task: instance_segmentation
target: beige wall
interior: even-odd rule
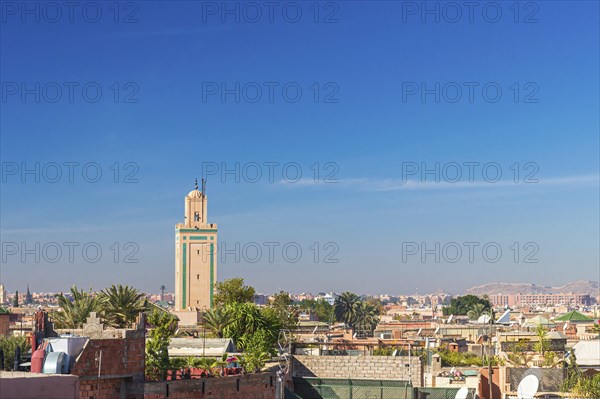
[[[74,399],[79,398],[79,380],[77,376],[71,375],[59,375],[35,374],[24,372],[10,372],[0,371],[0,397],[4,398],[17,399],[46,398],[44,399]]]

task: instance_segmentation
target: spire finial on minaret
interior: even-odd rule
[[[196,177],[195,180],[195,189],[198,190],[198,182]]]

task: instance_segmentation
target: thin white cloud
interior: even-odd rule
[[[481,180],[475,181],[459,181],[455,182],[449,181],[432,181],[404,180],[396,178],[358,178],[340,179],[336,182],[323,182],[308,178],[299,180],[295,182],[283,180],[279,184],[292,187],[312,187],[345,188],[352,187],[361,191],[367,191],[380,192],[406,190],[438,190],[461,189],[486,188],[513,187],[532,187],[555,186],[576,186],[597,185],[600,181],[599,175],[580,175],[576,176],[557,177],[544,179],[537,179],[537,181],[528,182],[507,180],[502,180],[495,182]]]

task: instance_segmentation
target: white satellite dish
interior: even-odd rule
[[[420,336],[421,332],[422,332],[422,328],[419,328],[419,329],[416,335],[419,336]]]
[[[447,322],[449,325],[453,319],[453,314],[451,314],[448,319]]]
[[[489,323],[491,319],[489,315],[485,314],[478,318],[477,323],[482,324],[487,324]]]
[[[398,349],[394,350],[392,356],[395,356],[393,357],[397,356],[398,350],[396,350]]]
[[[455,399],[466,399],[469,394],[469,391],[467,387],[461,387],[457,392],[455,396]]]
[[[538,390],[539,385],[539,381],[537,377],[533,375],[527,375],[519,384],[517,390],[517,395],[518,399],[533,399]]]
[[[434,332],[434,334],[438,334],[440,330],[440,328],[441,327],[437,326]]]

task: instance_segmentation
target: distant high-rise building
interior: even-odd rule
[[[183,311],[194,308],[203,309],[210,309],[213,304],[214,291],[217,278],[217,259],[216,255],[217,241],[217,224],[207,223],[207,197],[205,193],[205,183],[203,179],[202,191],[198,190],[198,185],[196,180],[195,189],[189,192],[185,199],[185,210],[184,223],[177,224],[175,230],[176,257],[175,262],[175,311]]]
[[[1,305],[5,304],[7,300],[6,296],[6,292],[5,287],[3,284],[0,284],[0,305]]]
[[[542,305],[555,305],[578,306],[589,306],[592,302],[591,296],[587,294],[561,293],[556,293],[552,294],[522,294],[506,295],[500,294],[494,295],[490,295],[489,299],[494,306],[501,307],[511,307],[515,306],[520,307]]]

